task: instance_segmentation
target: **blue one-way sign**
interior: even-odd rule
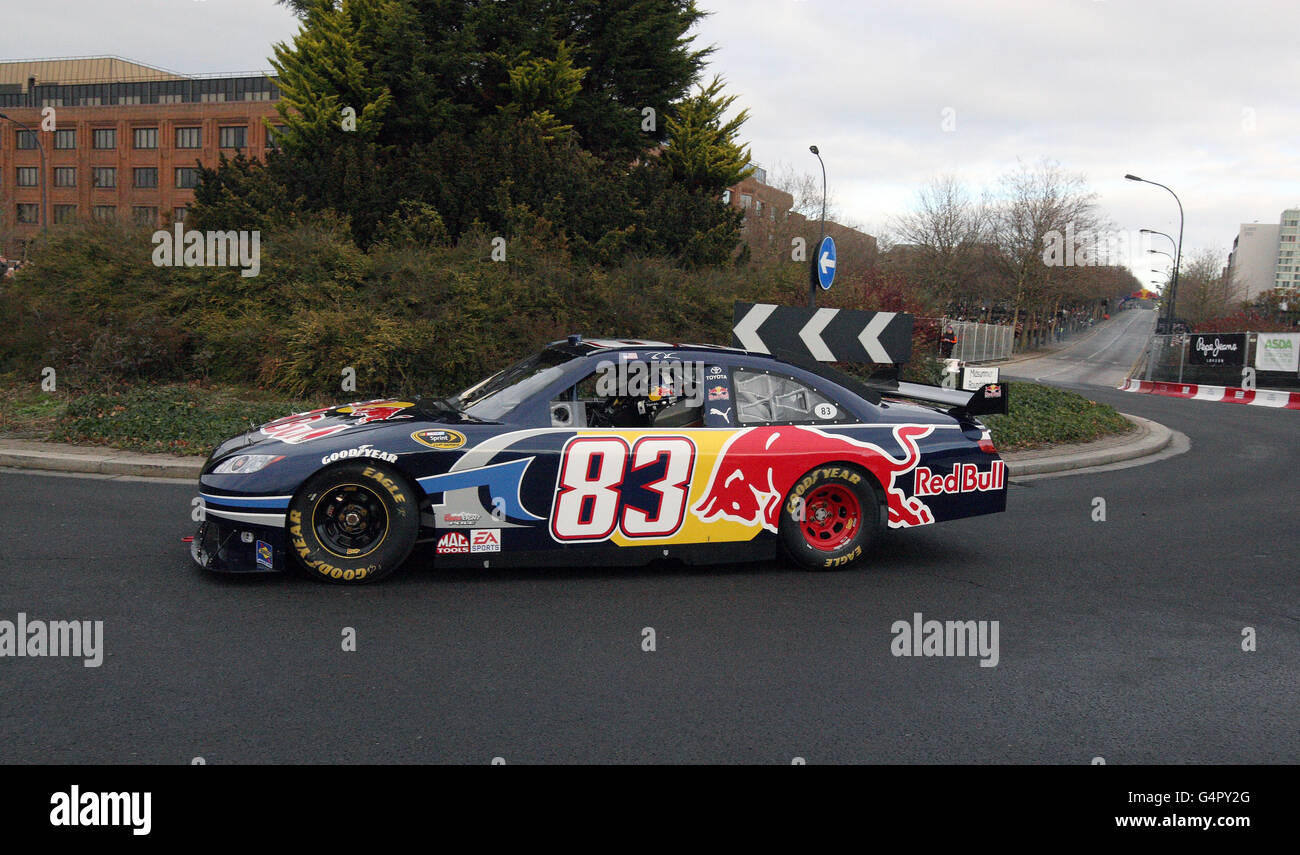
[[[830,290],[835,275],[836,261],[836,250],[833,238],[829,236],[825,236],[820,243],[814,258],[814,268],[819,285],[824,290]]]

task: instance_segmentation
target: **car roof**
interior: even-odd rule
[[[554,341],[548,345],[548,349],[558,349],[578,355],[587,355],[600,352],[622,352],[643,350],[666,351],[688,350],[709,351],[739,355],[750,355],[770,358],[769,354],[746,351],[741,349],[708,344],[674,343],[636,339],[614,339],[608,338],[588,339],[574,335],[565,340]]]
[[[881,401],[880,393],[897,387],[897,373],[896,368],[892,375],[873,382],[866,382],[843,373],[826,364],[790,353],[768,353],[714,345],[670,343],[636,339],[586,339],[574,334],[567,339],[553,342],[546,348],[575,358],[601,353],[652,351],[700,351],[762,359],[797,368],[834,383],[876,405]]]

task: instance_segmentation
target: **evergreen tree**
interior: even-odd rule
[[[708,86],[675,106],[667,120],[669,142],[662,155],[675,177],[689,188],[709,193],[718,193],[752,174],[749,149],[736,143],[740,126],[748,119],[748,110],[742,110],[728,122],[723,118],[738,96],[722,96],[723,81],[716,76]]]

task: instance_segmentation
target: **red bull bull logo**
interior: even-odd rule
[[[921,458],[917,440],[932,433],[932,425],[897,425],[892,433],[902,453],[897,457],[875,444],[804,426],[755,427],[740,431],[722,447],[702,498],[690,509],[703,523],[723,519],[748,525],[760,525],[773,532],[778,531],[782,502],[801,476],[817,467],[835,462],[848,463],[863,468],[876,478],[885,492],[890,527],[911,527],[934,522],[930,509],[916,497],[910,498],[894,485],[897,476],[913,471]]]
[[[401,414],[403,410],[413,407],[413,403],[401,401],[378,400],[351,404],[336,409],[328,407],[292,415],[270,422],[261,428],[262,434],[286,443],[297,444],[334,435],[355,426],[396,418],[409,418]],[[342,423],[325,423],[329,419],[340,416],[349,419]]]

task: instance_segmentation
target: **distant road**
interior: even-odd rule
[[[1114,388],[1122,384],[1134,362],[1138,359],[1154,330],[1158,312],[1140,309],[1122,311],[1101,325],[1094,334],[1051,355],[1003,366],[1001,375],[1014,378],[1048,382],[1060,385],[1100,386]]]

